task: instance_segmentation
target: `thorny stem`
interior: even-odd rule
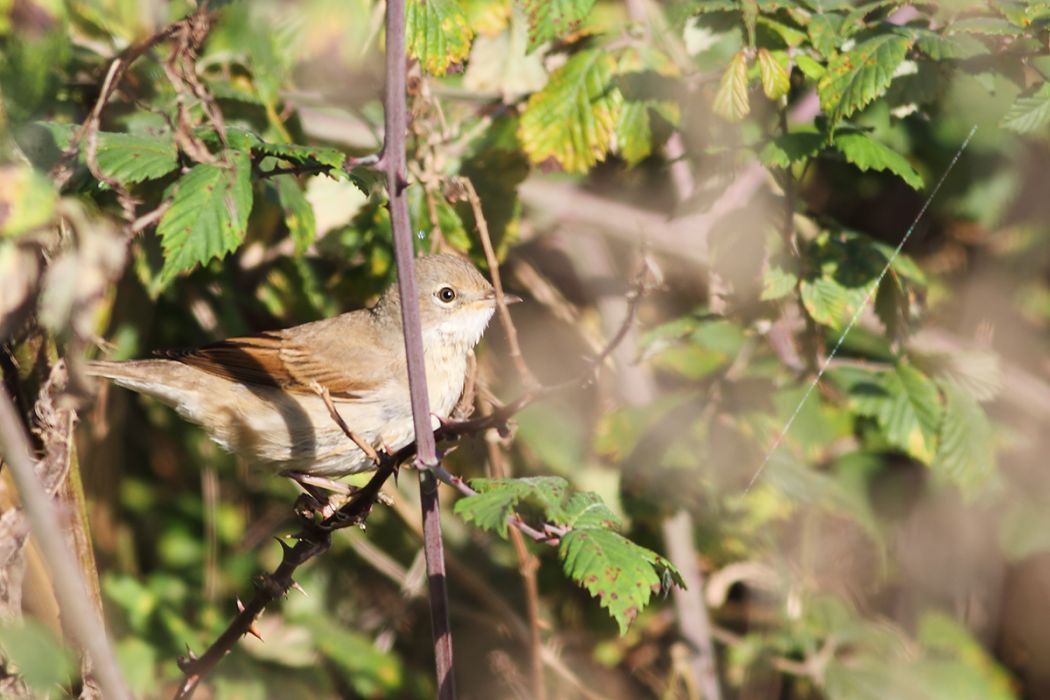
[[[386,10],[386,91],[384,99],[385,123],[384,147],[378,165],[386,174],[392,228],[397,268],[410,394],[416,440],[416,463],[420,470],[420,497],[423,516],[424,548],[428,581],[437,681],[437,696],[443,699],[455,698],[452,634],[448,610],[448,597],[437,483],[433,470],[439,467],[429,405],[418,297],[414,274],[413,245],[407,198],[405,134],[407,130],[405,20],[405,0],[388,0]]]
[[[283,549],[282,560],[273,574],[256,577],[254,581],[256,592],[249,604],[239,606],[238,615],[202,656],[197,657],[191,652],[177,661],[184,674],[184,679],[173,696],[175,700],[185,700],[191,697],[202,679],[226,656],[240,638],[249,633],[259,636],[254,626],[255,620],[271,602],[285,595],[289,589],[296,586],[293,576],[298,567],[329,549],[332,530],[359,524],[365,520],[379,496],[381,487],[403,461],[411,457],[414,451],[406,448],[393,455],[386,456],[369,482],[352,496],[348,502],[332,515],[318,522],[313,519],[304,518],[300,531],[292,537],[298,541],[293,547],[278,539]]]

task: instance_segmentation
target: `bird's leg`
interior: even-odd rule
[[[379,465],[379,458],[374,448],[366,441],[351,430],[337,410],[331,398],[328,388],[321,385],[317,381],[312,381],[310,387],[323,401],[333,420],[340,428],[343,432],[368,458],[375,465]]]

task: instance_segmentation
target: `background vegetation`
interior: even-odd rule
[[[409,0],[410,105],[409,192],[419,251],[460,251],[488,270],[481,229],[487,228],[507,289],[528,299],[512,309],[522,356],[495,321],[478,353],[480,413],[533,387],[578,378],[631,311],[638,265],[649,271],[637,318],[597,383],[538,401],[516,416],[513,431],[462,440],[448,467],[466,478],[556,476],[603,499],[633,541],[669,557],[689,585],[613,616],[562,572],[556,549],[526,543],[448,492],[445,527],[459,687],[464,697],[1050,698],[1050,639],[1047,635],[1050,481],[1046,476],[1050,273],[1046,179],[1050,117],[1050,4],[1043,2],[852,3],[847,0],[557,0]],[[83,356],[128,358],[333,315],[369,303],[393,278],[386,195],[366,159],[382,147],[383,5],[366,0],[228,3],[0,0],[0,369],[42,452],[41,470],[68,517],[86,572],[98,571],[99,598],[127,680],[138,697],[167,697],[181,675],[175,658],[212,642],[282,551],[270,538],[293,531],[292,485],[235,460],[166,408],[83,378]],[[301,587],[257,623],[265,643],[247,636],[201,689],[216,698],[433,696],[433,665],[414,478],[403,477],[363,530],[340,531],[329,552],[299,572]],[[7,655],[0,687],[9,695],[92,695],[80,674],[6,467],[0,473],[0,643]],[[544,509],[544,491],[517,504],[526,517]]]

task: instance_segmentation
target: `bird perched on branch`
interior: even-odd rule
[[[414,436],[398,287],[392,284],[374,307],[282,330],[225,340],[193,350],[161,353],[161,359],[90,362],[88,372],[166,403],[187,419],[203,426],[214,441],[231,452],[261,461],[305,483],[330,482],[331,478],[372,469],[374,450],[385,447],[395,451],[411,442]],[[494,288],[471,263],[451,255],[419,258],[415,264],[430,407],[435,416],[448,417],[463,392],[470,352],[479,341],[497,306]],[[333,407],[354,439],[350,440],[329,409]]]

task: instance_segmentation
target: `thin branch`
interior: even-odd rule
[[[89,658],[106,697],[119,700],[131,698],[103,626],[92,607],[88,589],[68,543],[63,537],[62,516],[48,497],[34,470],[29,439],[24,430],[13,403],[5,391],[0,391],[0,450],[18,489],[33,535],[50,570],[56,593],[66,622]]]
[[[526,618],[528,625],[529,658],[530,664],[532,695],[537,700],[546,700],[548,696],[544,672],[543,647],[539,616],[539,594],[537,576],[540,561],[529,550],[520,531],[515,528],[508,532],[518,563],[518,568],[525,592],[526,608]],[[485,440],[492,475],[498,478],[509,476],[509,470],[500,444],[495,440]],[[481,409],[483,413],[490,413],[492,409],[490,402],[481,401]]]
[[[487,223],[478,194],[470,178],[463,177],[458,179],[462,185],[473,212],[475,221],[485,254],[496,295],[497,310],[509,343],[509,354],[526,389],[533,389],[541,384],[526,363],[519,343],[517,331],[507,307],[499,267],[499,263],[491,239]]]
[[[414,450],[406,448],[392,455],[387,455],[368,483],[354,494],[349,501],[337,511],[320,522],[305,516],[300,530],[292,538],[298,541],[293,547],[279,539],[283,552],[282,560],[272,574],[256,577],[253,582],[257,591],[247,605],[238,604],[238,614],[202,656],[198,657],[191,652],[177,661],[185,676],[174,696],[174,700],[186,700],[191,697],[201,681],[228,653],[245,634],[259,635],[254,626],[255,621],[267,606],[296,586],[293,576],[298,567],[326,551],[330,547],[332,531],[362,523],[368,516],[372,507],[379,499],[381,487],[394,473],[399,465],[413,456]]]
[[[416,440],[416,464],[420,469],[420,497],[423,514],[424,544],[428,581],[437,681],[437,696],[443,699],[455,698],[452,634],[448,611],[448,597],[437,483],[432,470],[439,467],[428,396],[418,295],[415,280],[412,235],[406,193],[406,156],[405,137],[408,123],[406,97],[406,53],[405,0],[388,0],[386,11],[386,90],[384,98],[385,125],[384,148],[378,164],[386,175],[398,278],[410,394]]]

